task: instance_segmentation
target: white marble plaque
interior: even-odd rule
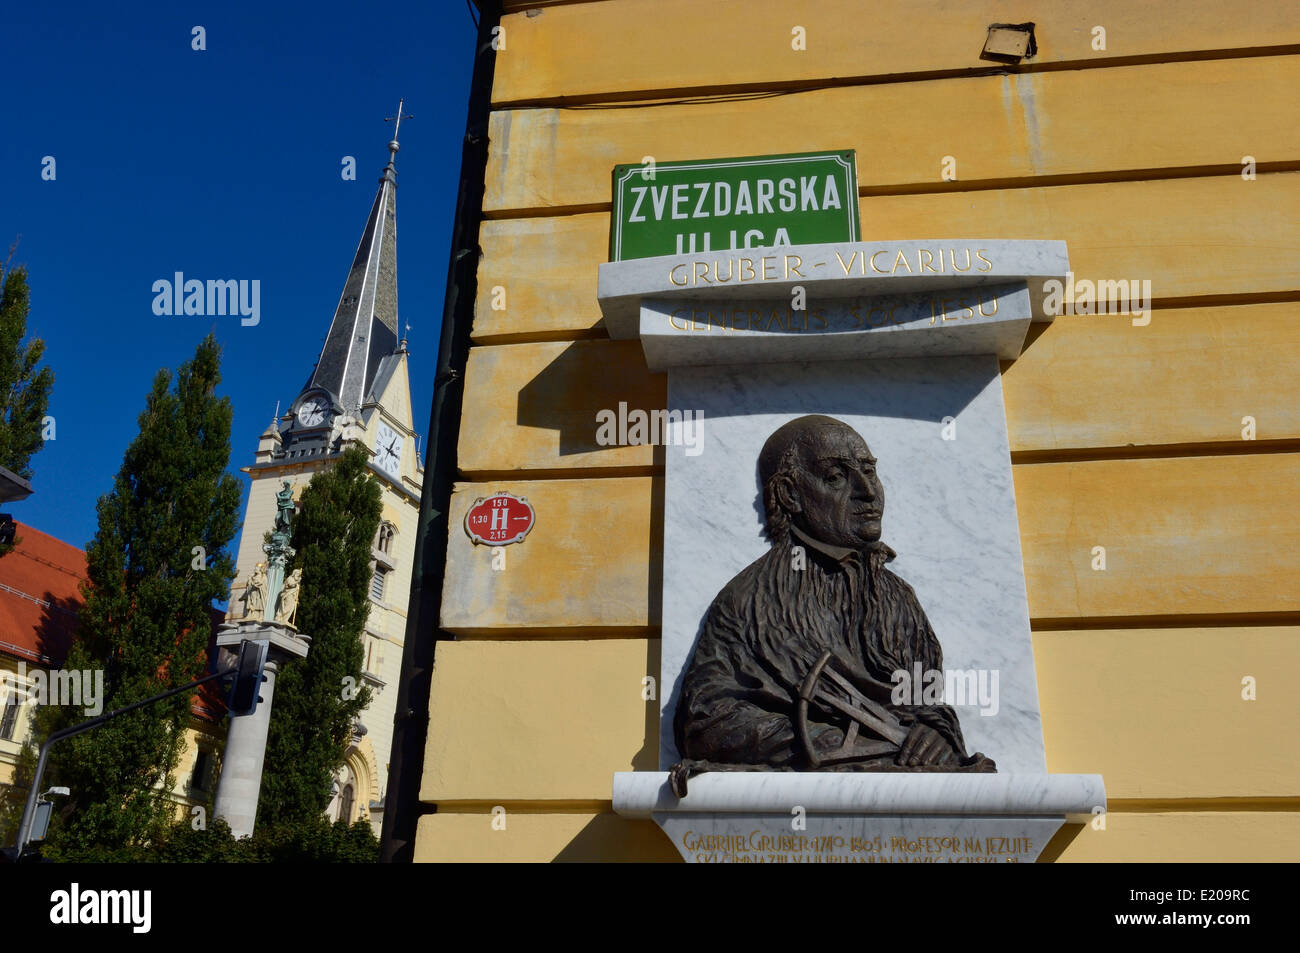
[[[830,815],[791,816],[788,820],[756,815],[677,812],[653,816],[688,863],[1032,863],[1063,824],[1064,817],[1030,817]]]
[[[664,772],[679,761],[673,723],[681,682],[710,603],[731,579],[768,551],[757,465],[760,449],[775,429],[802,415],[825,414],[847,423],[867,441],[884,489],[883,541],[899,554],[888,568],[911,586],[943,649],[942,699],[959,717],[967,751],[993,759],[997,773],[711,771],[689,779],[686,797],[676,798],[662,772],[631,772],[614,776],[613,807],[625,817],[654,817],[689,862],[1033,862],[1067,818],[1077,822],[1105,811],[1104,784],[1098,775],[1047,775],[998,358],[1018,357],[1030,320],[1042,319],[1043,284],[1069,270],[1064,242],[912,240],[720,252],[609,263],[600,267],[600,302],[611,337],[641,337],[649,368],[668,370],[669,433],[666,440],[659,762]],[[806,293],[806,312],[794,306],[793,294]],[[903,704],[931,704],[939,699],[912,697]]]
[[[806,413],[823,413],[845,421],[863,436],[875,457],[885,494],[882,540],[899,554],[889,568],[912,586],[942,646],[945,672],[953,672],[965,697],[954,702],[969,752],[983,752],[1005,773],[1046,772],[1017,520],[997,357],[988,356],[677,368],[669,375],[668,408],[704,412],[702,441],[693,457],[683,445],[666,447],[666,468],[661,685],[661,769],[679,760],[673,737],[673,719],[680,681],[707,609],[724,584],[770,548],[764,537],[756,461],[765,439],[782,424]]]

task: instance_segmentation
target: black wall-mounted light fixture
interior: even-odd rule
[[[1015,65],[1026,59],[1032,58],[1037,52],[1034,30],[1036,24],[1030,22],[1018,24],[1010,24],[996,23],[989,26],[985,44],[979,58],[1011,65]]]

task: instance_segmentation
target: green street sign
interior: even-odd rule
[[[725,159],[616,165],[614,169],[610,245],[610,261],[697,252],[860,240],[855,151],[846,150]]]

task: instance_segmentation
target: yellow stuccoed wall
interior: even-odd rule
[[[1300,855],[1300,763],[1292,736],[1300,701],[1283,680],[1300,665],[1300,528],[1294,517],[1300,460],[1300,135],[1291,121],[1300,66],[1300,21],[1289,2],[1264,2],[1235,17],[1213,0],[972,2],[827,0],[796,11],[780,0],[609,0],[597,3],[506,3],[507,48],[497,55],[476,302],[440,625],[451,639],[437,646],[416,855],[419,860],[678,860],[657,826],[612,814],[612,773],[655,768],[658,701],[644,698],[644,678],[658,676],[662,529],[662,453],[651,447],[598,447],[594,414],[603,408],[664,406],[665,377],[647,371],[637,343],[609,341],[596,306],[597,265],[607,258],[610,168],[616,163],[855,147],[864,240],[973,236],[1066,240],[1077,277],[1150,279],[1156,309],[1145,328],[1122,316],[1072,316],[1032,327],[1026,352],[1002,372],[1049,771],[1103,773],[1111,805],[1104,830],[1068,825],[1046,849],[1044,861],[1285,860]],[[460,526],[470,504],[500,489],[530,498],[538,523],[498,572]],[[977,58],[990,22],[1035,22],[1038,55],[1018,71],[999,73]],[[940,181],[941,160],[956,158],[958,181]],[[1107,572],[1091,570],[1092,548],[1106,547]],[[807,51],[790,50],[793,27],[805,27]],[[1256,440],[1242,440],[1243,416],[1255,418]],[[1255,679],[1257,700],[1242,700],[1243,679]],[[1106,28],[1106,50],[1093,49],[1094,26]],[[1257,162],[1253,181],[1240,174],[1246,155]],[[507,307],[493,309],[493,289],[504,289]]]

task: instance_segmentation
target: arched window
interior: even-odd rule
[[[339,818],[349,824],[354,821],[353,812],[355,802],[354,785],[350,782],[344,786],[340,795]]]
[[[380,553],[386,554],[390,554],[393,540],[396,532],[394,527],[389,522],[382,522],[378,530],[375,546]]]
[[[208,791],[211,771],[211,752],[200,748],[197,752],[189,783],[190,788],[195,791],[202,792]]]
[[[0,719],[0,739],[8,741],[13,739],[21,703],[16,690],[10,689],[3,710],[3,715]]]

